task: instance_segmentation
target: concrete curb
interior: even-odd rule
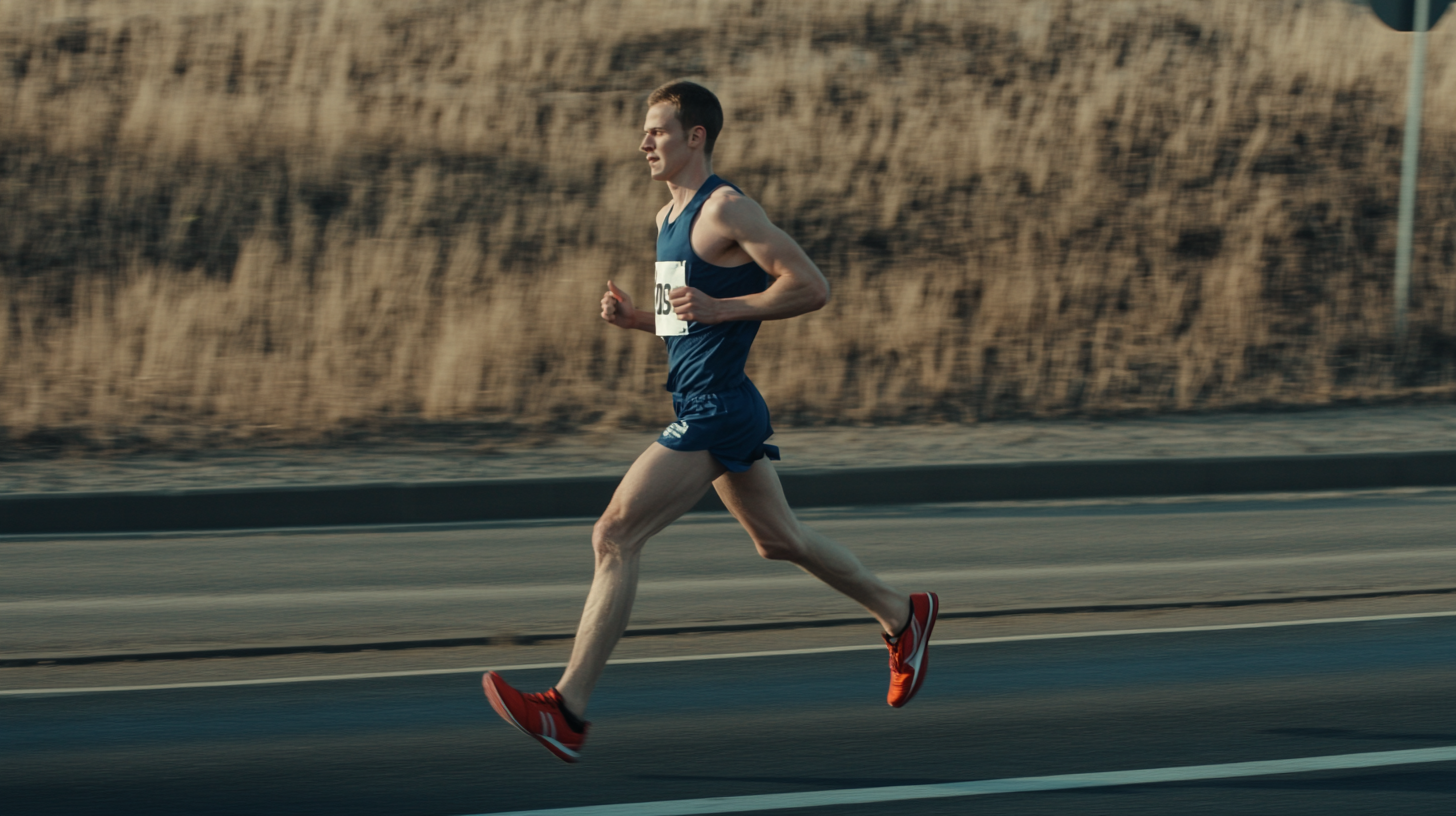
[[[15,494],[0,496],[0,535],[146,532],[388,524],[403,524],[594,517],[607,505],[619,476],[251,488],[58,494]],[[797,508],[1007,500],[1060,499],[1446,486],[1456,485],[1456,450],[1428,452],[1028,462],[781,472],[788,501]],[[694,509],[723,510],[712,491]]]
[[[524,645],[574,639],[574,632],[521,635],[431,638],[393,641],[350,641],[331,643],[301,643],[127,652],[78,653],[47,655],[0,655],[0,668],[218,658],[242,658],[302,654],[332,654],[478,646]],[[1263,596],[1119,603],[1089,603],[1058,606],[942,611],[940,619],[992,618],[1031,615],[1122,612],[1200,608],[1223,608],[1454,594],[1456,586],[1433,586],[1366,591],[1315,593],[1300,595]],[[851,625],[874,626],[873,617],[853,617],[711,623],[690,623],[666,626],[628,628],[623,637],[637,637],[828,628]]]

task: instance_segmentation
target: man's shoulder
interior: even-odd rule
[[[702,217],[716,221],[738,221],[744,218],[762,217],[763,210],[759,204],[743,192],[725,184],[712,191],[702,207]]]
[[[753,203],[752,199],[740,190],[724,182],[712,191],[703,205],[705,209],[719,209],[726,205],[731,207],[747,202]]]

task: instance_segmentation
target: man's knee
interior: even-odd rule
[[[786,532],[773,534],[756,534],[752,536],[758,554],[765,559],[797,562],[801,558],[804,551],[804,543],[801,536]]]
[[[610,513],[602,516],[594,525],[592,540],[594,553],[599,561],[604,559],[613,560],[635,557],[641,550],[643,542],[636,540],[627,521]]]

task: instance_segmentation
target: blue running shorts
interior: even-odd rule
[[[707,450],[731,472],[746,472],[753,462],[765,456],[773,460],[780,460],[779,448],[763,443],[773,434],[765,401],[751,381],[745,379],[741,385],[723,392],[685,396],[673,394],[673,406],[677,421],[668,426],[657,439],[658,443],[670,449],[685,452]]]

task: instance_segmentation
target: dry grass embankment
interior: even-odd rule
[[[344,429],[424,422],[659,423],[667,416],[661,348],[650,337],[600,326],[594,306],[609,275],[638,293],[650,284],[653,210],[662,199],[634,151],[645,92],[668,77],[693,75],[718,90],[729,112],[716,169],[751,192],[826,268],[837,298],[823,314],[766,326],[751,366],[782,423],[891,421],[1300,404],[1451,392],[1456,334],[1456,117],[1450,23],[1434,32],[1411,347],[1387,341],[1407,42],[1343,2],[1140,0],[990,2],[531,0],[176,0],[172,2],[0,0],[0,426],[9,441],[67,438],[114,444],[325,438]]]

